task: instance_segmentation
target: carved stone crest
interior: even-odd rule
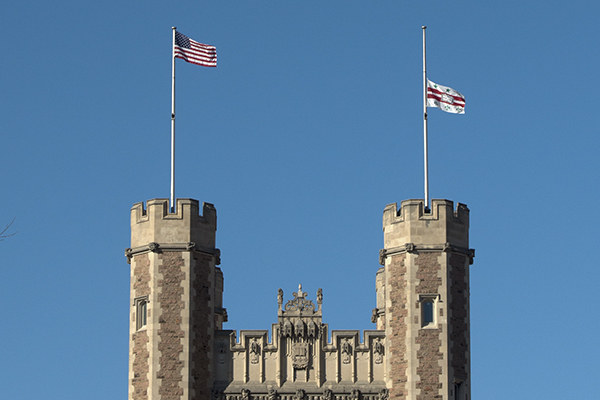
[[[325,389],[322,396],[321,395],[321,400],[332,400],[334,399],[334,395],[332,390],[328,388],[326,389]]]
[[[349,400],[359,400],[360,398],[360,394],[361,394],[360,390],[356,389],[352,389],[349,398]]]
[[[292,360],[294,368],[299,369],[304,369],[308,367],[309,361],[309,343],[292,343]]]

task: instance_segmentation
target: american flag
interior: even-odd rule
[[[208,67],[216,67],[217,63],[217,59],[216,48],[213,46],[204,44],[197,42],[182,34],[176,31],[175,34],[174,57],[180,58],[190,63]]]

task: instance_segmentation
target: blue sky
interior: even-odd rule
[[[476,399],[596,399],[599,356],[597,286],[600,277],[597,254],[600,220],[597,211],[600,132],[593,80],[600,69],[598,3],[581,1],[427,2],[306,1],[52,2],[25,1],[0,3],[0,189],[0,228],[16,218],[9,232],[19,232],[0,243],[0,397],[10,399],[114,399],[127,397],[129,270],[123,252],[129,245],[129,208],[136,202],[169,195],[171,34],[172,25],[193,39],[217,46],[219,67],[203,68],[177,60],[177,195],[214,203],[218,212],[217,244],[221,251],[229,329],[268,329],[276,319],[277,289],[281,287],[288,299],[300,282],[313,300],[318,287],[324,290],[324,320],[333,329],[374,329],[369,316],[375,304],[375,274],[382,245],[381,218],[385,204],[423,196],[422,123],[422,25],[427,25],[428,77],[467,96],[466,115],[453,115],[430,109],[430,196],[466,203],[471,211],[471,246],[477,250],[471,273],[472,396]]]

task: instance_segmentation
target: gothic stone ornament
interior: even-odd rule
[[[305,332],[305,325],[303,321],[299,318],[295,321],[294,325],[295,333],[296,333],[296,337],[300,339],[304,338]]]
[[[389,398],[389,390],[386,388],[381,390],[378,396],[379,400],[388,400]]]
[[[286,320],[283,324],[281,331],[281,335],[285,337],[292,337],[293,333],[293,330],[291,322],[288,320]]]
[[[329,389],[325,389],[322,396],[321,395],[321,400],[334,400],[334,395],[332,390],[328,388]]]
[[[381,265],[385,265],[386,254],[386,250],[384,249],[380,249],[379,252],[379,264]]]
[[[356,389],[352,389],[351,392],[350,397],[349,395],[349,400],[359,400],[360,398],[360,390]]]
[[[252,340],[250,344],[250,362],[253,364],[257,364],[259,361],[260,349],[260,345],[257,341],[257,339],[252,339]]]
[[[292,343],[292,357],[293,367],[297,369],[304,369],[308,367],[309,361],[309,343]]]
[[[250,400],[251,398],[251,392],[249,389],[243,388],[241,391],[241,400]]]
[[[306,299],[306,293],[302,291],[302,286],[300,283],[298,291],[293,293],[294,299],[287,302],[285,306],[285,311],[298,311],[301,313],[306,312],[315,313],[315,307],[312,301]]]
[[[276,390],[275,390],[272,386],[268,388],[268,400],[277,400],[278,398],[278,394]]]
[[[293,397],[293,400],[304,400],[306,395],[305,390],[301,389],[298,389]]]
[[[373,345],[373,350],[374,362],[377,364],[381,364],[383,360],[383,357],[384,347],[380,339],[378,338],[374,340]]]
[[[309,320],[307,324],[307,333],[309,338],[316,338],[318,334],[317,332],[317,328],[315,323],[313,320]]]
[[[345,364],[349,364],[351,361],[352,348],[350,343],[348,339],[343,339],[342,344],[341,342],[342,354],[342,362]]]

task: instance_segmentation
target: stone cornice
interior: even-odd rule
[[[193,242],[179,243],[161,243],[151,242],[146,245],[125,249],[125,254],[129,265],[133,256],[149,252],[161,253],[164,252],[173,252],[192,251],[211,255],[216,257],[216,265],[220,265],[220,250],[217,248],[208,248],[202,247]]]
[[[380,264],[385,265],[385,258],[390,255],[406,253],[425,252],[447,252],[463,254],[469,257],[469,263],[472,264],[475,256],[475,249],[469,249],[453,245],[447,242],[442,245],[426,244],[415,245],[414,243],[407,243],[403,246],[400,246],[387,249],[380,249]]]

